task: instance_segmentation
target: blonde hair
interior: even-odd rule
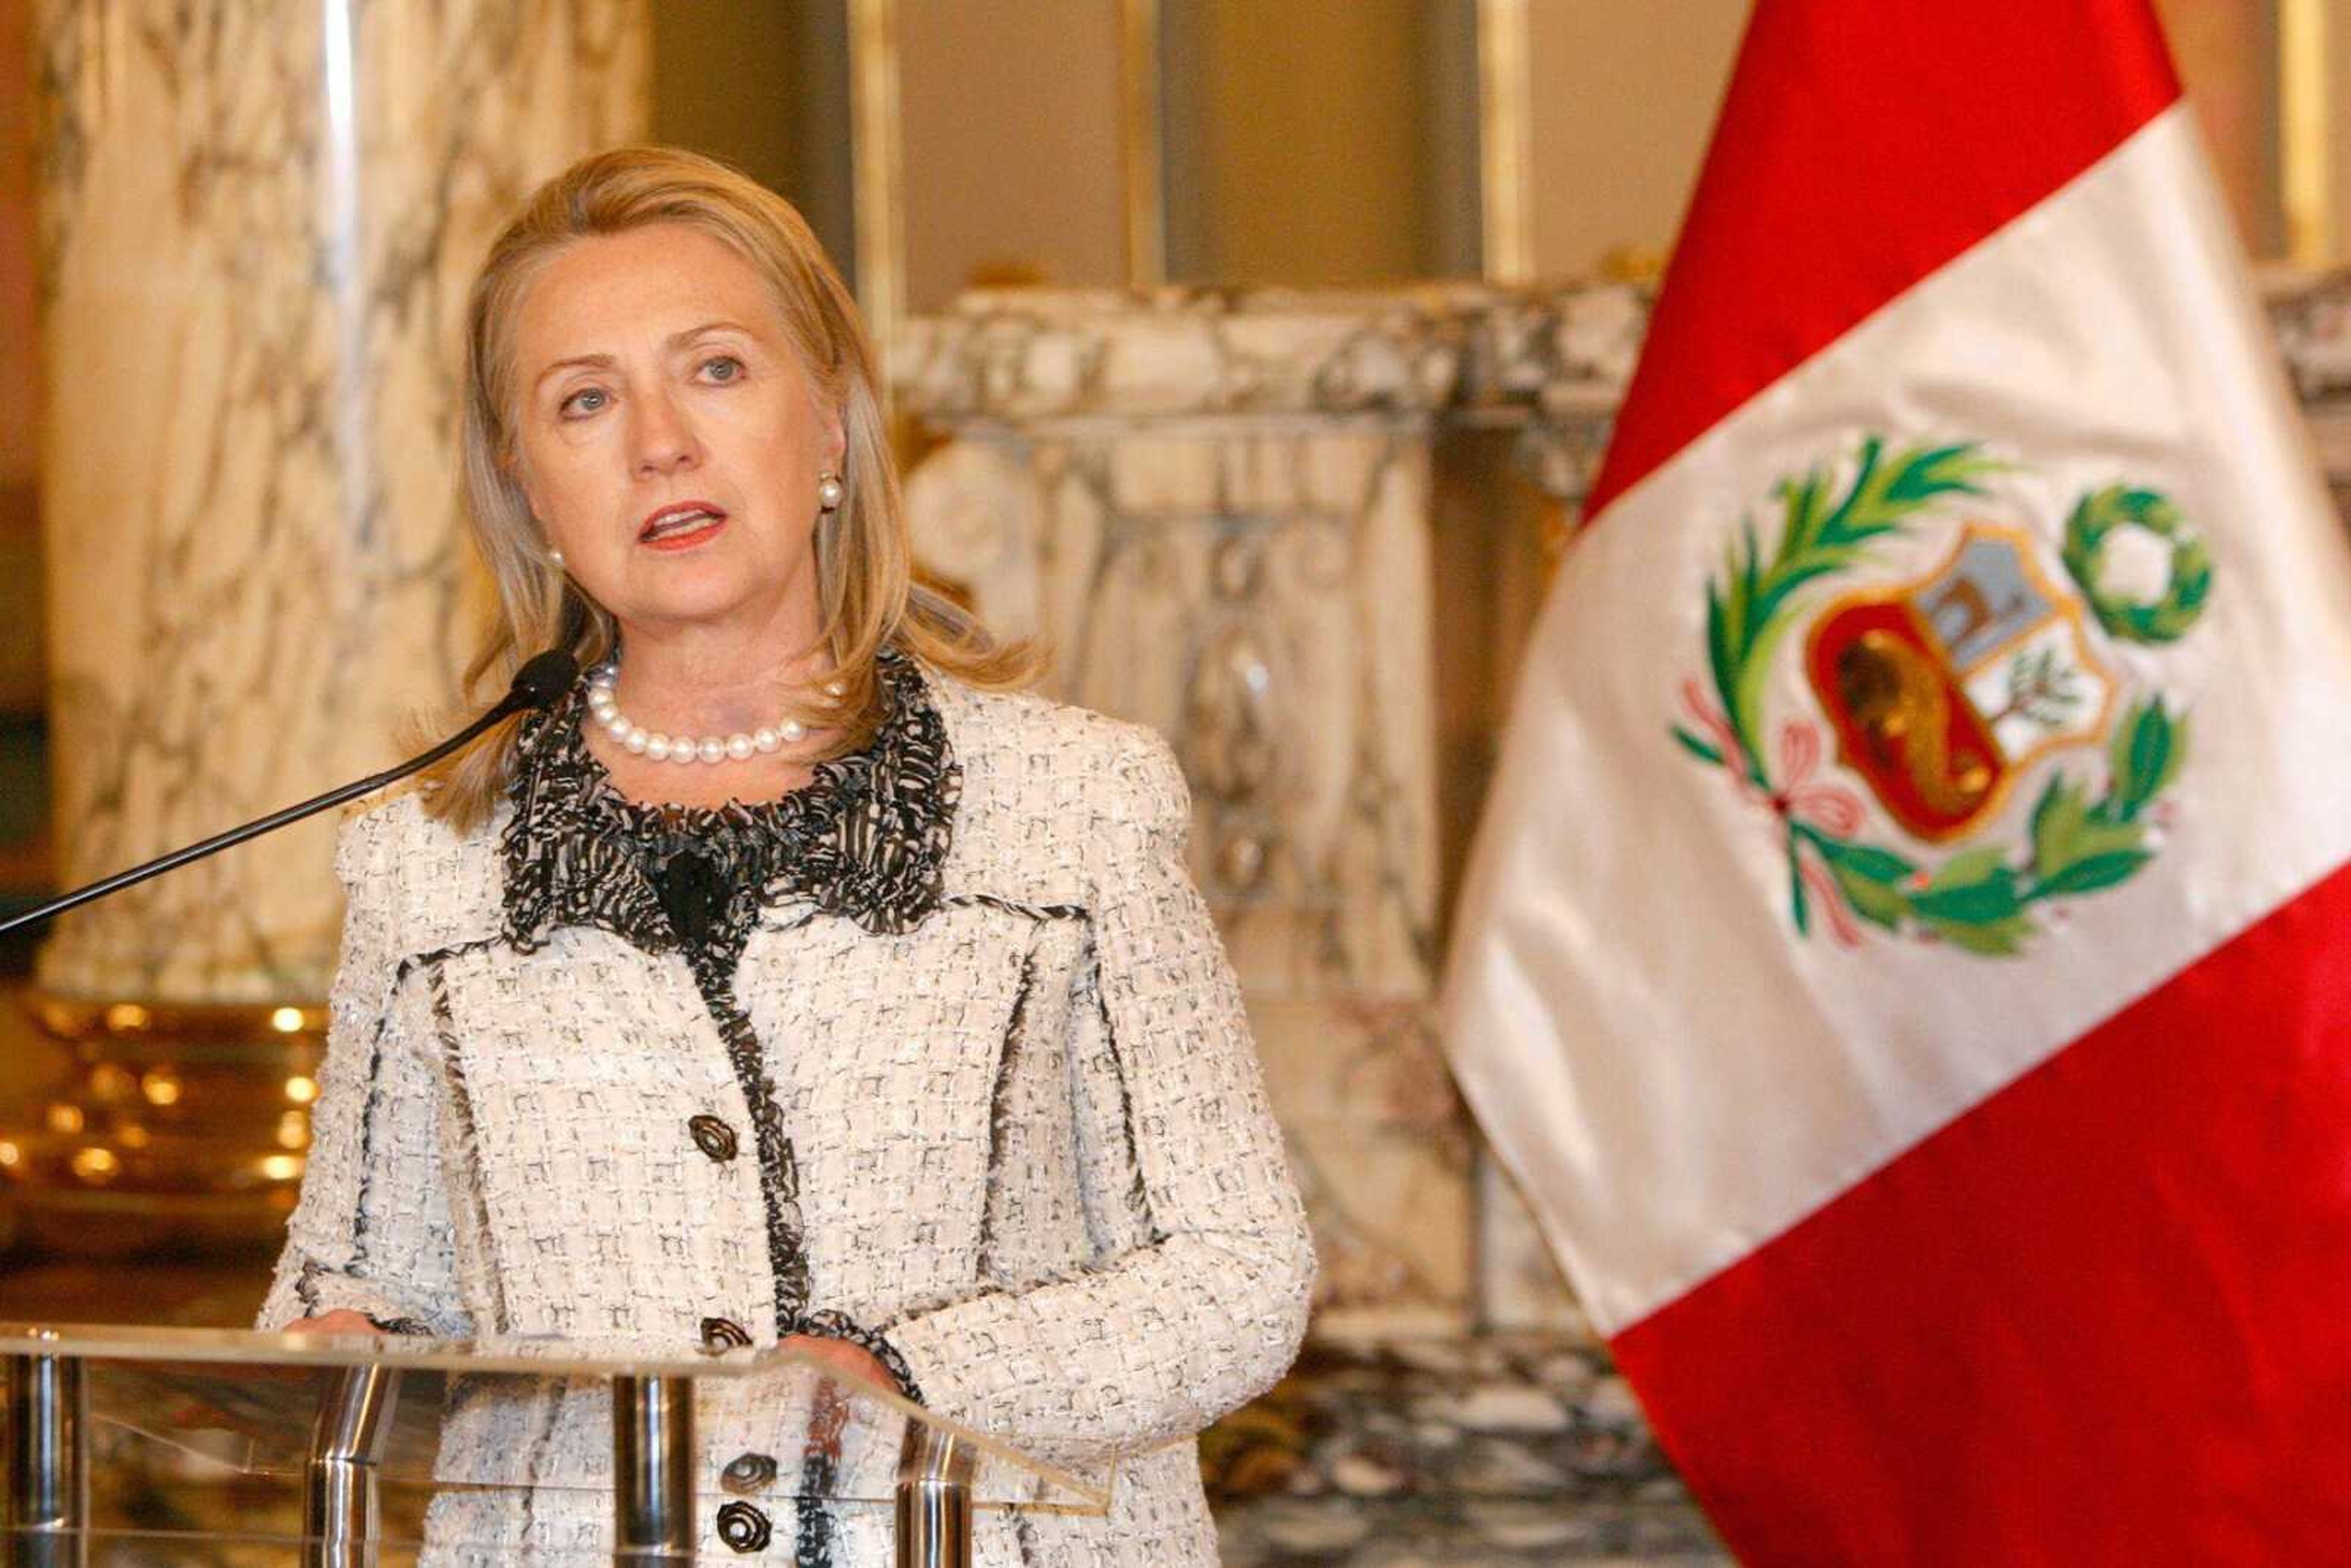
[[[637,146],[588,156],[541,186],[494,243],[468,297],[462,453],[471,531],[497,597],[493,622],[465,673],[464,705],[469,713],[502,695],[521,662],[550,646],[567,649],[586,667],[607,657],[618,644],[615,621],[552,563],[515,470],[516,325],[528,291],[547,262],[574,242],[659,224],[687,225],[725,243],[761,274],[818,401],[838,413],[845,438],[840,505],[820,514],[814,538],[823,644],[841,695],[803,718],[837,727],[830,757],[862,748],[887,714],[887,697],[873,665],[883,648],[894,648],[961,680],[989,688],[1019,685],[1034,668],[1030,647],[995,640],[969,612],[916,577],[870,346],[850,293],[803,218],[788,202],[721,162],[675,149]],[[507,723],[434,769],[426,810],[465,832],[488,820],[514,769],[518,726]]]

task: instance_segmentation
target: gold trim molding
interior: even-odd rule
[[[2278,0],[2279,182],[2287,258],[2299,267],[2316,271],[2335,262],[2336,228],[2333,183],[2331,77],[2328,0]]]
[[[903,129],[901,117],[898,10],[896,0],[850,0],[851,44],[852,148],[857,293],[870,335],[886,362],[904,312],[905,261]]]
[[[1512,286],[1531,282],[1536,271],[1531,206],[1531,25],[1528,0],[1478,0],[1477,16],[1482,271],[1489,281]]]

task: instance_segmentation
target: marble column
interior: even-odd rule
[[[646,13],[629,0],[49,0],[38,9],[44,348],[48,390],[42,458],[52,652],[56,829],[65,884],[86,881],[390,762],[403,719],[453,694],[474,593],[458,534],[457,363],[465,287],[492,233],[536,183],[584,152],[640,136],[647,115]],[[38,958],[37,1009],[79,1063],[76,1080],[0,1145],[16,1213],[39,1228],[144,1235],[184,1207],[266,1233],[298,1175],[308,1070],[340,924],[328,818],[210,861],[68,918]]]

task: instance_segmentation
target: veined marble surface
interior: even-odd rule
[[[457,385],[463,293],[488,238],[535,183],[585,151],[639,136],[646,120],[647,15],[630,0],[437,0],[434,5],[49,0],[40,7],[45,350],[49,383],[45,473],[58,838],[67,884],[92,879],[392,762],[404,720],[455,691],[470,591],[458,527]],[[67,922],[41,956],[41,982],[68,994],[183,1002],[277,1001],[321,996],[334,959],[340,905],[327,864],[333,820],[319,820],[134,890]]]

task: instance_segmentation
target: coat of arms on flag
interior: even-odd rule
[[[2093,633],[2141,643],[2170,643],[2190,630],[2212,588],[2205,547],[2160,493],[2117,483],[2084,496],[2073,509],[2054,570],[2030,517],[2006,520],[1984,482],[2003,465],[1973,443],[1888,449],[1870,435],[1841,476],[1823,465],[1778,485],[1779,533],[1769,541],[1744,525],[1707,591],[1707,653],[1712,693],[1693,677],[1682,686],[1687,722],[1673,726],[1674,738],[1770,812],[1785,841],[1792,920],[1809,934],[1816,905],[1840,942],[1857,943],[1863,922],[1988,955],[2017,954],[2037,928],[2037,908],[2124,883],[2156,852],[2160,800],[2187,755],[2188,720],[2159,695],[2132,692]],[[2104,581],[2109,546],[2125,528],[2139,530],[2168,549],[2168,582],[2159,597],[2137,600]],[[1821,716],[1783,716],[1771,747],[1764,697],[1773,659],[1801,632],[1803,672]],[[1931,574],[1902,582],[1872,578],[1872,545],[1925,532],[1949,538],[1948,556]],[[1979,831],[2018,788],[2038,783],[2025,842],[1979,841]],[[1834,761],[1865,786],[1901,837],[1870,836],[1861,796],[1823,775],[1823,728],[1834,737]],[[2103,754],[2103,775],[2075,759]]]

